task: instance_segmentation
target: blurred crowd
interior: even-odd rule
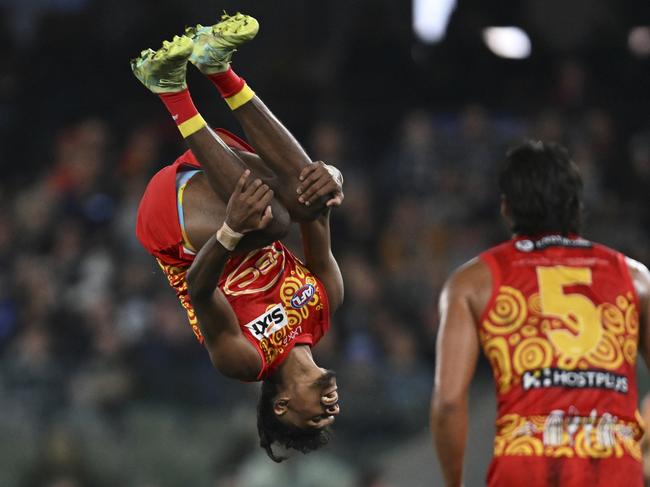
[[[130,79],[124,56],[118,73],[94,73],[99,85],[78,86],[79,99],[71,99],[74,73],[82,70],[72,54],[50,57],[44,47],[63,48],[67,27],[84,31],[75,22],[101,10],[100,2],[62,1],[55,11],[36,1],[31,10],[6,2],[3,35],[24,28],[30,38],[1,43],[8,59],[0,67],[0,126],[4,176],[0,181],[0,484],[30,487],[79,487],[94,486],[161,487],[184,485],[220,487],[313,486],[387,487],[381,465],[399,445],[427,432],[427,410],[432,383],[438,293],[450,270],[509,235],[500,218],[496,174],[507,147],[527,137],[566,143],[585,180],[585,234],[650,264],[650,122],[630,128],[613,110],[584,101],[590,87],[586,67],[576,60],[559,66],[554,81],[540,103],[521,112],[500,110],[481,103],[444,107],[386,107],[386,120],[356,123],[379,112],[370,100],[328,111],[311,98],[322,89],[315,79],[296,95],[312,108],[302,107],[260,74],[252,84],[297,134],[312,157],[338,166],[345,176],[345,203],[333,216],[333,246],[346,282],[346,302],[333,321],[332,331],[315,350],[319,361],[338,372],[343,410],[332,447],[278,469],[257,450],[254,415],[257,387],[220,378],[191,332],[181,308],[154,260],[142,250],[134,235],[136,209],[149,177],[184,150],[180,136],[156,99]],[[196,90],[211,124],[237,130],[214,92]],[[111,41],[127,43],[119,37],[88,42],[104,56]],[[94,56],[86,45],[79,54],[84,61]],[[295,234],[287,240],[299,252],[300,244]],[[133,89],[109,93],[111,87],[124,85]],[[96,94],[100,107],[86,105]],[[106,21],[99,30],[110,35]],[[46,23],[52,16],[63,25]]]
[[[139,246],[133,232],[138,201],[151,174],[175,156],[163,146],[175,146],[173,125],[164,118],[136,128],[123,140],[116,140],[110,123],[94,117],[59,129],[53,141],[52,158],[27,186],[3,188],[0,228],[0,338],[1,342],[0,403],[4,428],[31,429],[22,441],[38,438],[30,455],[44,455],[33,475],[26,473],[24,485],[44,485],[38,475],[75,475],[76,485],[94,485],[72,452],[64,452],[66,434],[99,435],[103,442],[130,442],[134,408],[173,409],[180,424],[201,414],[230,417],[241,414],[242,421],[253,422],[254,386],[231,384],[214,373],[206,355],[193,336],[180,307],[156,264]],[[426,429],[426,413],[431,386],[437,296],[449,270],[508,235],[498,216],[499,197],[495,182],[498,163],[507,146],[525,136],[556,139],[569,132],[560,113],[545,113],[526,119],[495,117],[477,105],[448,116],[420,110],[407,113],[400,122],[383,161],[362,162],[365,141],[343,133],[335,122],[316,122],[306,143],[312,156],[336,164],[346,176],[346,205],[333,215],[333,244],[346,281],[346,303],[334,320],[331,334],[316,350],[320,360],[339,372],[344,412],[337,424],[337,452],[348,452],[369,444],[379,450]],[[585,178],[586,234],[649,263],[647,189],[650,185],[650,133],[640,133],[619,141],[607,112],[590,110],[567,142]],[[254,449],[254,430],[247,426],[219,439],[221,444],[232,441]],[[372,461],[373,452],[367,450],[361,464]],[[117,475],[108,464],[102,478]],[[216,458],[220,453],[208,450],[201,455]],[[634,180],[635,187],[619,185]]]

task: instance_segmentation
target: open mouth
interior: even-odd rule
[[[338,403],[337,403],[327,406],[326,411],[327,414],[331,415],[335,415],[339,413],[340,409]]]

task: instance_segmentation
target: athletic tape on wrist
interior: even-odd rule
[[[244,235],[244,234],[234,231],[225,221],[221,228],[217,231],[216,236],[217,241],[225,248],[230,251],[233,251],[237,245]]]

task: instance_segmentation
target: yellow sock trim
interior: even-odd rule
[[[199,113],[191,118],[177,126],[183,137],[186,138],[193,134],[207,125],[205,121]]]
[[[251,100],[255,96],[255,92],[246,84],[245,84],[241,91],[234,95],[225,99],[231,110],[235,110]]]

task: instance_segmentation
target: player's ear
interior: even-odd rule
[[[274,400],[273,405],[273,409],[274,413],[278,416],[282,416],[283,415],[288,411],[288,407],[289,399],[285,397],[281,397],[283,398],[278,398]]]

